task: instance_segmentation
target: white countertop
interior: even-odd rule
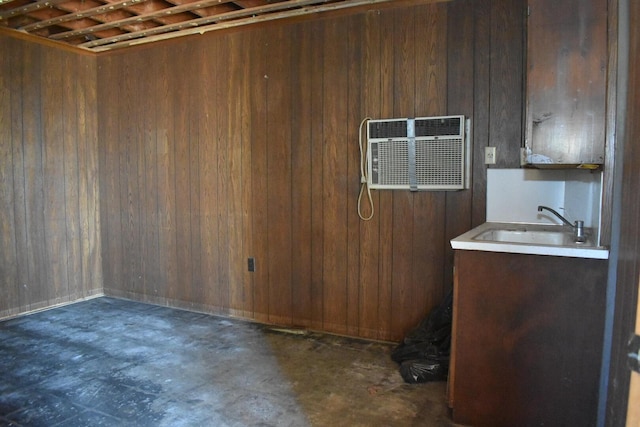
[[[522,243],[475,239],[479,235],[492,229],[503,230],[515,230],[546,231],[551,230],[559,232],[567,228],[561,226],[538,224],[487,222],[451,240],[452,249],[526,254],[599,259],[608,259],[609,251],[606,247],[594,246],[589,239],[584,243],[572,243],[560,245]]]

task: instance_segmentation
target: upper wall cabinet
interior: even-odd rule
[[[522,164],[545,165],[565,165],[600,164],[604,163],[605,141],[605,110],[607,59],[607,0],[529,0],[529,13],[527,25],[527,52],[525,145],[522,158]]]

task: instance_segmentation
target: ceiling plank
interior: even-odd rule
[[[192,34],[196,34],[203,31],[203,26],[214,23],[219,26],[221,21],[235,20],[246,17],[256,18],[266,13],[270,14],[287,9],[298,8],[287,12],[281,12],[285,18],[287,13],[291,12],[293,16],[301,15],[309,12],[304,6],[327,2],[327,0],[292,0],[274,4],[241,10],[192,20],[181,23],[159,27],[151,30],[134,33],[130,33],[120,36],[112,37],[89,42],[82,45],[84,47],[92,48],[97,46],[129,40],[142,37],[147,37],[172,32],[172,33],[193,30]],[[347,5],[354,3],[363,4],[369,4],[385,2],[394,0],[348,0],[343,2],[330,4],[325,6],[332,6],[345,5],[342,7],[352,7]]]
[[[64,2],[68,0],[41,0],[21,7],[10,9],[0,12],[0,19],[8,18],[13,16],[26,14],[43,8],[50,7],[57,4]]]
[[[61,40],[91,33],[111,28],[119,27],[124,25],[136,23],[157,18],[165,17],[172,15],[219,4],[220,0],[201,0],[203,1],[198,1],[155,11],[151,13],[134,16],[125,19],[112,21],[107,23],[101,24],[81,30],[59,33],[51,37],[52,39]]]
[[[94,8],[67,14],[62,16],[42,21],[19,28],[25,31],[30,31],[79,19],[85,18],[110,12],[136,4],[145,2],[149,0],[121,0],[119,1],[105,4]]]
[[[148,36],[142,38],[130,39],[125,39],[132,34],[127,34],[122,36],[112,37],[112,44],[107,44],[101,42],[105,41],[110,42],[105,39],[80,45],[85,48],[90,48],[95,52],[103,52],[115,49],[133,46],[190,35],[203,34],[207,32],[231,28],[239,26],[254,24],[281,19],[354,7],[391,2],[395,0],[346,0],[341,2],[305,7],[297,9],[267,14],[265,15],[247,17],[243,19],[237,19],[226,22],[219,22],[209,25],[161,34]],[[214,21],[223,21],[218,17],[206,19]],[[442,1],[450,1],[448,0],[433,0],[433,2]],[[117,41],[121,38],[126,38],[122,41]]]

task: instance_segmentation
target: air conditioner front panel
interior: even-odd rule
[[[459,190],[465,188],[467,168],[466,155],[465,122],[463,116],[446,116],[433,118],[418,118],[408,127],[408,119],[399,119],[371,121],[368,128],[368,166],[369,186],[373,189]],[[410,135],[406,128],[414,130],[416,136]],[[402,134],[410,136],[396,137],[388,136]]]

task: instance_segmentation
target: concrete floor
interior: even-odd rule
[[[445,403],[445,382],[410,385],[403,382],[396,365],[389,357],[392,347],[388,345],[313,333],[291,334],[251,323],[105,297],[94,299],[17,318],[0,323],[0,426],[347,426],[452,426]]]

